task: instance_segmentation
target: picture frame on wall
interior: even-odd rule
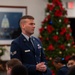
[[[22,16],[27,15],[27,7],[25,6],[0,6],[0,45],[10,45],[12,41],[12,40],[16,38],[20,35],[21,31],[19,24],[19,20]]]

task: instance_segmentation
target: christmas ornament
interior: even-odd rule
[[[52,5],[54,4],[51,2],[47,4]]]
[[[52,60],[52,57],[50,57],[49,60]]]
[[[40,36],[39,34],[39,38],[42,38],[41,34]]]
[[[62,54],[61,50],[59,53],[60,54]]]
[[[72,33],[70,33],[70,36],[72,36]]]
[[[43,50],[46,50],[44,47]]]
[[[2,50],[0,50],[0,53],[2,53]]]
[[[47,26],[43,27],[46,29],[47,29]]]
[[[67,25],[67,28],[70,28],[70,25]]]
[[[58,21],[61,22],[61,19]]]
[[[47,12],[46,15],[49,15],[49,12]]]
[[[52,21],[51,21],[48,23],[52,25]]]
[[[69,43],[66,45],[70,47],[72,45]]]
[[[60,33],[56,32],[57,35]]]
[[[67,48],[66,51],[68,50]]]
[[[75,53],[72,53],[72,55],[75,55]]]

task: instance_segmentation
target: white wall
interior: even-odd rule
[[[0,0],[0,5],[4,5],[7,6],[5,5],[10,6],[27,6],[28,10],[28,15],[30,15],[34,16],[36,25],[34,36],[38,37],[39,33],[39,29],[41,25],[41,23],[45,16],[45,9],[47,1],[48,0]],[[10,51],[8,50],[11,48],[7,47],[9,48],[6,47],[8,51],[8,53],[7,51],[3,57],[2,55],[2,60],[9,60],[10,59],[9,55]]]

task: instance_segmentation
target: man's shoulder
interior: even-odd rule
[[[63,67],[58,71],[63,72],[67,72],[68,71],[68,67],[66,66]]]
[[[40,41],[40,39],[36,37],[32,36],[32,39],[36,41]]]
[[[13,42],[17,42],[21,41],[22,37],[22,35],[19,36],[12,41]]]

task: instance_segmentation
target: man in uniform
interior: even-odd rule
[[[23,64],[24,65],[27,67],[29,75],[52,75],[51,70],[50,72],[50,68],[49,70],[47,66],[46,63],[47,65],[45,58],[44,52],[42,46],[42,45],[39,39],[35,38],[36,37],[31,36],[34,32],[35,27],[34,18],[34,17],[28,15],[24,16],[20,19],[20,24],[21,30],[22,32],[20,36],[14,40],[11,44],[11,51],[10,49],[11,55],[10,53],[11,59],[14,58],[18,58]]]

